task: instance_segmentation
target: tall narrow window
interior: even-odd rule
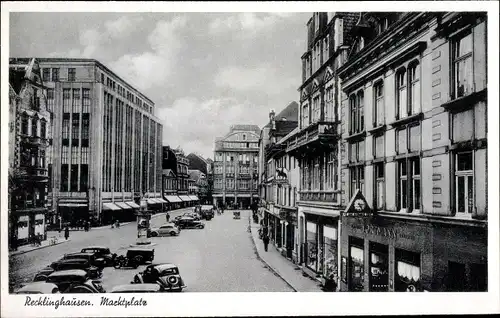
[[[84,88],[82,89],[83,105],[82,112],[85,113],[90,113],[90,89]]]
[[[69,137],[70,124],[69,123],[69,118],[63,118],[62,125],[62,138],[64,139],[68,139]]]
[[[50,81],[50,68],[44,68],[42,74],[42,79],[45,83],[46,82]]]
[[[385,198],[385,174],[384,163],[380,162],[375,164],[375,178],[376,182],[375,193],[376,202],[375,206],[377,210],[381,210],[384,208]]]
[[[406,160],[401,160],[398,165],[399,175],[399,183],[398,188],[399,198],[398,203],[400,210],[406,210],[407,208],[407,203],[408,181],[408,176],[407,169]]]
[[[358,113],[358,123],[357,132],[360,132],[364,130],[364,93],[361,91],[359,91],[357,96],[358,102],[357,101]]]
[[[420,70],[418,62],[415,62],[409,65],[408,72],[409,94],[409,111],[411,114],[415,114],[419,113],[421,109],[420,100]]]
[[[323,41],[323,63],[324,63],[328,60],[329,56],[329,35],[326,35],[326,36]]]
[[[49,112],[53,112],[54,108],[54,89],[49,89],[51,88],[47,89],[47,109]]]
[[[473,87],[473,74],[472,51],[473,40],[472,37],[472,33],[468,32],[455,39],[453,43],[453,83],[454,97],[457,98],[471,94]]]
[[[69,89],[63,89],[63,112],[65,113],[69,113],[71,112],[70,97],[71,90]]]
[[[46,122],[47,121],[43,120],[42,119],[41,124],[40,137],[43,138],[47,138],[46,131]]]
[[[24,112],[21,116],[21,134],[25,135],[29,135],[28,134],[29,118],[27,114],[25,113]]]
[[[412,180],[412,187],[411,191],[412,197],[412,212],[416,211],[416,212],[420,211],[421,200],[420,199],[421,192],[420,163],[420,158],[416,157],[418,158],[412,159],[411,158],[412,172],[411,170],[412,174],[411,176]]]
[[[456,212],[461,213],[470,214],[473,212],[474,202],[474,169],[473,160],[474,156],[472,151],[468,151],[455,154],[455,196]]]
[[[350,134],[354,134],[357,130],[357,103],[355,95],[351,95],[349,100],[350,108]]]
[[[38,119],[35,117],[32,118],[31,136],[36,137],[38,136]]]
[[[76,76],[76,72],[75,68],[68,68],[68,81],[75,81]]]
[[[52,81],[57,82],[55,81],[59,81],[59,68],[52,68]]]
[[[312,122],[314,123],[319,121],[320,117],[320,99],[318,94],[313,100],[313,107]]]
[[[79,114],[81,110],[80,92],[80,89],[73,89],[73,113],[77,113]]]
[[[381,81],[374,85],[374,104],[375,108],[373,113],[374,117],[373,122],[375,127],[377,127],[383,125],[385,121],[384,116],[384,86],[382,81]]]
[[[302,113],[303,125],[305,127],[309,126],[309,106],[310,105],[307,104],[303,105]]]
[[[406,71],[407,70],[403,69],[397,72],[396,77],[396,92],[397,96],[396,100],[397,108],[397,112],[398,118],[403,118],[407,117],[408,112],[407,107],[407,94],[406,75]]]

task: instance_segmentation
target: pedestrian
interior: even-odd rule
[[[268,235],[268,229],[267,225],[264,225],[262,231],[262,233],[263,237],[267,237]]]
[[[266,252],[268,251],[268,247],[269,243],[270,240],[268,235],[265,235],[263,238],[264,248]]]
[[[170,219],[170,215],[167,211],[166,215],[166,219],[167,223],[168,223]]]
[[[64,235],[66,240],[68,240],[69,236],[69,228],[70,227],[66,226]]]

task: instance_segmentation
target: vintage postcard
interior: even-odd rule
[[[94,3],[2,2],[1,187],[2,317],[85,316],[203,316],[437,314],[499,313],[498,116],[498,4],[483,1],[417,2],[336,2],[213,3],[154,2]]]

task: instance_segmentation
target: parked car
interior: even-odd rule
[[[26,285],[22,287],[14,293],[17,294],[56,294],[60,293],[59,290],[58,286],[52,283],[48,283],[39,281],[40,282],[33,282]]]
[[[115,256],[117,255],[113,253],[112,254],[109,248],[102,246],[89,246],[91,247],[82,248],[81,253],[93,253],[97,260],[98,260],[102,259],[105,266],[113,266]]]
[[[127,267],[131,267],[136,268],[140,265],[146,264],[146,262],[152,262],[154,258],[154,249],[150,248],[132,248],[128,250],[126,256],[122,255],[115,257],[114,267],[116,268]]]
[[[39,272],[35,276],[34,281],[45,281],[49,275],[56,271],[69,270],[74,270],[76,269],[83,270],[92,278],[102,278],[102,269],[94,266],[86,259],[78,259],[62,259],[52,263],[48,266],[44,268]]]
[[[187,287],[184,282],[180,275],[178,267],[176,265],[169,263],[164,263],[160,264],[152,264],[147,266],[145,270],[136,274],[131,284],[135,284],[154,283],[158,284],[166,291],[175,291],[180,292]]]
[[[175,224],[181,229],[188,229],[193,228],[202,229],[206,226],[205,225],[203,222],[195,220],[191,218],[181,218],[177,220],[176,220]]]
[[[201,220],[202,216],[198,213],[192,212],[188,212],[184,213],[181,217],[190,217],[194,219],[195,220]]]
[[[202,205],[200,209],[200,213],[204,219],[209,220],[211,220],[214,216],[214,209],[212,205]]]
[[[163,287],[156,283],[148,284],[150,283],[146,283],[142,284],[127,284],[116,286],[111,290],[111,293],[152,293],[165,291]]]
[[[57,271],[53,273],[48,276],[46,282],[51,283],[56,285],[62,293],[104,293],[106,292],[102,286],[100,281],[91,279],[85,271],[81,270],[65,270],[63,271]]]
[[[97,258],[93,252],[91,253],[86,253],[76,252],[78,253],[73,253],[65,254],[62,259],[85,259],[89,261],[92,265],[102,269],[103,268],[105,267],[105,263],[104,259],[100,258]]]
[[[180,234],[180,229],[173,223],[166,223],[157,228],[152,228],[149,234],[153,237],[160,236],[164,236],[168,235],[172,236],[176,236]]]

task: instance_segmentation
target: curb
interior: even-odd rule
[[[72,240],[70,239],[66,240],[64,240],[51,245],[50,244],[48,245],[42,246],[32,249],[26,251],[22,251],[18,252],[9,253],[9,257],[20,255],[37,250],[58,245],[69,242]]]
[[[254,252],[259,260],[265,264],[271,272],[272,272],[277,276],[281,278],[294,292],[298,292],[298,290],[285,279],[276,269],[262,258],[261,258],[256,245],[257,244],[253,235],[251,231],[251,223],[249,224],[250,230],[250,234],[253,244]],[[248,221],[251,221],[250,217]]]

